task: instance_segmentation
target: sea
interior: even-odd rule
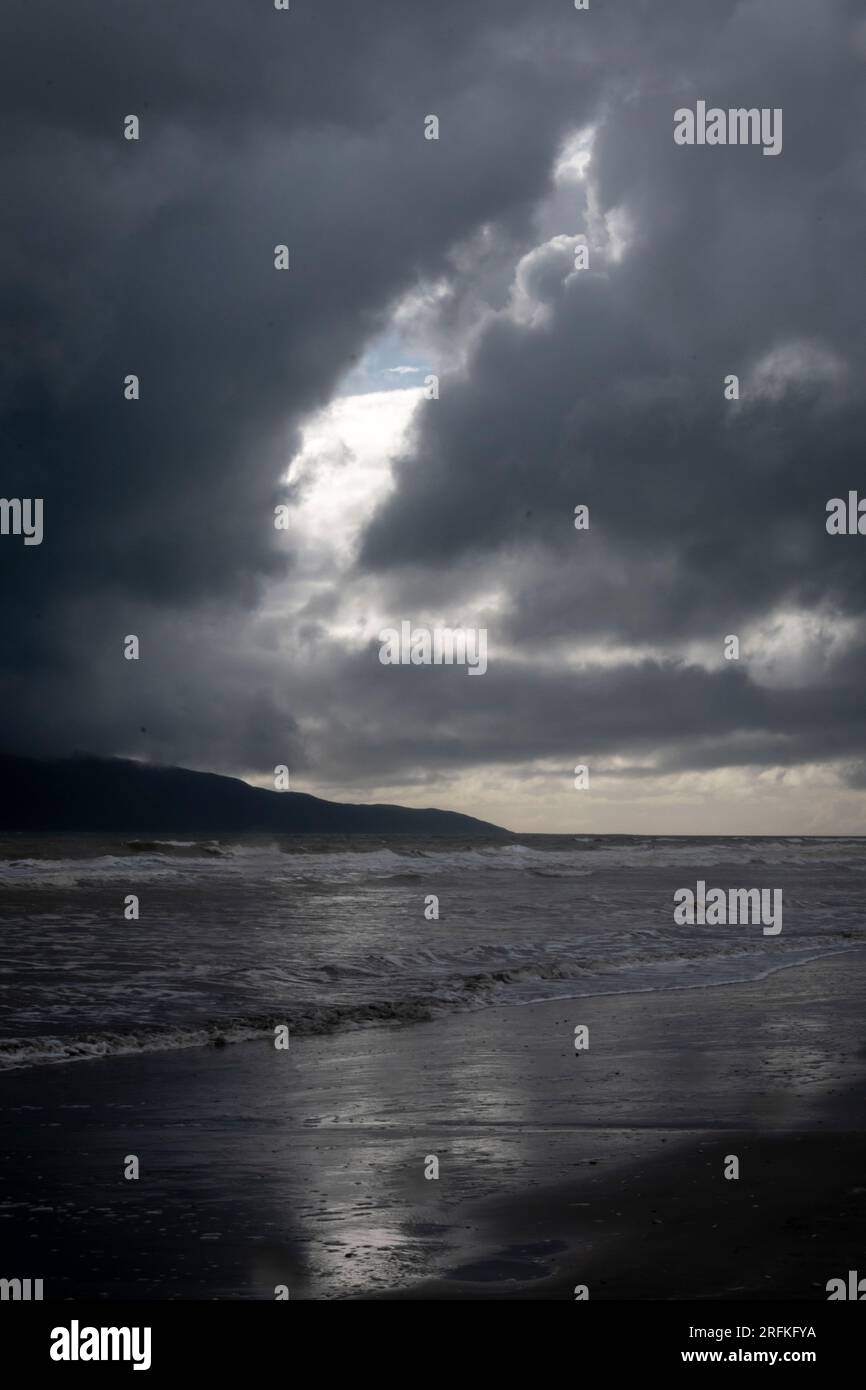
[[[140,1052],[222,1045],[271,1034],[284,1024],[292,1037],[373,1026],[403,1026],[447,1012],[556,999],[678,989],[695,990],[752,980],[861,945],[866,938],[866,841],[860,838],[765,837],[513,836],[509,841],[248,836],[213,840],[18,835],[0,838],[0,1071]],[[700,881],[710,887],[782,889],[783,927],[774,937],[756,925],[677,925],[673,894]]]

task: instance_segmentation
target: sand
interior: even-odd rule
[[[446,1016],[409,1027],[383,1027],[293,1042],[288,1054],[263,1042],[44,1067],[0,1076],[0,1225],[5,1276],[44,1278],[46,1297],[272,1299],[279,1284],[294,1298],[571,1299],[578,1284],[594,1299],[826,1299],[826,1282],[866,1263],[865,951],[857,948],[744,985],[560,1001]],[[589,1025],[589,1050],[576,1055],[573,1039],[575,1024]],[[122,1176],[132,1154],[140,1161],[138,1181]],[[739,1158],[740,1179],[724,1178],[731,1155]],[[433,1156],[439,1161],[439,1179],[424,1178]]]

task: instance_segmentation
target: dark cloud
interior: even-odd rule
[[[860,700],[865,567],[859,540],[825,535],[825,501],[861,484],[866,362],[862,257],[866,40],[858,7],[843,0],[682,0],[663,7],[633,0],[576,13],[566,0],[315,1],[278,14],[267,4],[155,0],[148,4],[7,5],[1,33],[6,61],[0,296],[7,332],[0,354],[3,495],[45,497],[45,543],[0,539],[0,576],[7,607],[0,638],[0,712],[11,749],[136,753],[208,768],[265,770],[281,760],[346,789],[390,777],[411,787],[444,770],[576,760],[580,755],[650,760],[663,771],[839,762],[856,788],[865,750]],[[410,327],[442,365],[441,400],[423,405],[393,493],[368,527],[352,582],[398,619],[438,609],[467,624],[486,620],[500,654],[482,681],[448,670],[384,670],[373,648],[349,649],[329,632],[342,599],[341,576],[310,591],[291,641],[259,603],[293,578],[294,537],[274,532],[271,515],[305,415],[324,404],[390,320],[401,295],[441,282]],[[818,668],[766,682],[747,663],[709,670],[673,650],[771,622],[780,607],[854,622]],[[697,101],[784,109],[783,153],[674,146],[673,109]],[[552,169],[565,134],[595,126],[591,185],[552,185]],[[654,650],[576,669],[552,659],[570,643]],[[593,242],[591,270],[570,275],[577,233]],[[120,660],[124,633],[141,634],[146,661]],[[739,373],[743,400],[723,401],[722,378]],[[122,400],[126,373],[141,375],[142,400]],[[124,114],[142,119],[139,143],[121,139]],[[290,245],[292,271],[273,270],[275,243]],[[590,504],[591,531],[573,531],[573,507]],[[443,123],[438,144],[421,138],[428,112]]]
[[[754,768],[831,762],[866,753],[866,730],[862,710],[862,691],[866,670],[866,648],[861,648],[833,671],[833,680],[811,679],[794,688],[762,686],[734,662],[715,672],[681,661],[646,660],[626,665],[566,670],[492,659],[486,676],[478,680],[452,668],[407,667],[390,671],[384,681],[373,651],[339,667],[339,679],[328,688],[329,727],[316,751],[327,748],[327,764],[344,768],[350,777],[400,780],[425,766],[444,773],[487,764],[517,769],[534,762],[558,766],[564,779],[576,762],[640,758],[657,774],[729,768]]]
[[[562,239],[535,253],[524,281],[531,297],[548,312],[541,324],[500,312],[482,330],[465,369],[443,384],[442,399],[427,405],[394,494],[368,531],[361,562],[375,572],[419,563],[431,571],[486,550],[503,558],[530,545],[546,552],[514,602],[511,631],[520,643],[547,642],[553,633],[604,634],[635,640],[726,631],[779,603],[862,612],[866,569],[857,545],[825,534],[826,501],[860,484],[866,362],[861,326],[866,296],[857,268],[857,228],[864,224],[863,58],[851,45],[850,7],[769,4],[734,7],[685,43],[666,22],[632,74],[629,96],[603,108],[592,164],[601,211],[625,213],[630,245],[621,263],[599,250],[589,271],[573,275],[573,248]],[[783,106],[784,151],[772,159],[751,148],[676,148],[672,138],[672,109],[699,96],[733,105]],[[568,520],[580,501],[591,506],[592,530],[577,539]],[[742,401],[725,402],[721,388],[729,372],[740,376]],[[586,208],[558,232],[592,231]]]
[[[14,596],[2,640],[5,669],[18,669],[61,604],[125,594],[174,607],[216,596],[253,603],[260,580],[285,568],[287,552],[276,544],[270,517],[300,416],[329,397],[337,380],[383,322],[393,298],[422,274],[437,274],[451,245],[486,220],[524,215],[545,184],[548,151],[573,109],[586,109],[592,89],[573,91],[574,70],[544,47],[549,35],[516,3],[420,6],[320,2],[279,15],[272,7],[203,2],[120,7],[101,1],[72,7],[61,3],[7,8],[4,21],[4,221],[0,297],[8,330],[0,362],[4,495],[45,497],[45,543],[37,550],[6,539],[0,549],[3,592]],[[451,132],[450,155],[422,141],[422,120],[433,106]],[[273,269],[273,246],[289,244],[293,270],[282,276]],[[141,376],[141,401],[124,402],[121,382],[129,371]],[[142,119],[140,143],[122,140],[122,118],[132,112]],[[135,630],[135,606],[125,599],[116,620]],[[85,673],[94,659],[86,644],[77,656]]]
[[[521,5],[498,6],[495,34],[504,42],[492,68],[483,66],[494,7],[481,4],[456,23],[457,8],[319,4],[282,16],[264,6],[244,12],[235,4],[158,4],[139,7],[49,5],[10,16],[5,46],[15,78],[4,92],[12,150],[3,176],[6,201],[3,298],[13,326],[5,357],[5,487],[45,493],[49,542],[25,577],[27,588],[119,584],[166,599],[233,587],[273,568],[267,515],[299,414],[328,398],[338,377],[380,324],[394,296],[422,272],[435,273],[451,244],[481,222],[526,206],[544,185],[546,152],[566,113],[564,64],[552,75],[520,50],[520,30],[533,42]],[[443,122],[465,131],[448,156],[421,140],[422,120],[435,97]],[[132,370],[143,378],[140,404],[123,402],[120,382]],[[142,118],[141,142],[121,140],[121,119],[130,110]],[[282,278],[273,268],[273,246],[290,244],[293,269]],[[7,545],[1,561],[18,572],[21,557]]]

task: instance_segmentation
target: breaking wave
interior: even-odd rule
[[[416,1023],[440,1013],[564,998],[740,983],[863,943],[866,938],[866,863],[861,839],[518,836],[507,842],[352,837],[236,838],[0,837],[0,882],[4,909],[0,927],[0,1069],[229,1043],[259,1037],[285,1022],[297,1037],[348,1028]],[[784,933],[765,940],[759,925],[682,927],[672,917],[673,892],[699,877],[717,885],[774,886],[784,890]],[[126,920],[127,894],[134,894],[140,915]]]
[[[862,839],[753,839],[574,837],[565,848],[558,836],[556,845],[520,842],[417,848],[377,846],[361,849],[316,848],[297,839],[250,844],[215,840],[127,840],[97,854],[17,857],[9,840],[0,846],[0,885],[24,890],[92,886],[128,879],[133,872],[137,882],[176,881],[194,874],[214,882],[235,880],[253,870],[274,882],[308,881],[312,878],[333,882],[409,881],[438,874],[465,873],[498,874],[516,872],[543,878],[584,878],[610,868],[700,868],[706,866],[801,867],[863,868],[865,843]]]
[[[645,993],[671,989],[698,989],[760,980],[780,971],[863,945],[860,941],[844,945],[802,947],[770,965],[765,956],[742,950],[711,958],[713,968],[698,975],[691,969],[700,957],[687,956],[652,962],[656,971],[655,981],[634,971],[635,964],[646,965],[646,960],[621,964],[591,960],[537,967],[516,967],[474,972],[452,977],[435,991],[402,999],[376,999],[354,1004],[306,1005],[283,1012],[211,1019],[188,1026],[150,1026],[0,1040],[0,1072],[27,1067],[225,1045],[273,1037],[276,1026],[288,1025],[291,1037],[306,1037],[371,1026],[405,1025],[428,1021],[445,1012],[459,1012],[498,1005],[509,1006],[606,995]]]

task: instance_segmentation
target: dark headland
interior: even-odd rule
[[[82,755],[49,761],[0,754],[0,831],[48,833],[61,832],[236,834],[266,832],[285,834],[362,834],[455,837],[508,837],[507,830],[466,815],[434,809],[416,809],[384,804],[341,804],[299,792],[262,790],[232,777],[118,759]]]

